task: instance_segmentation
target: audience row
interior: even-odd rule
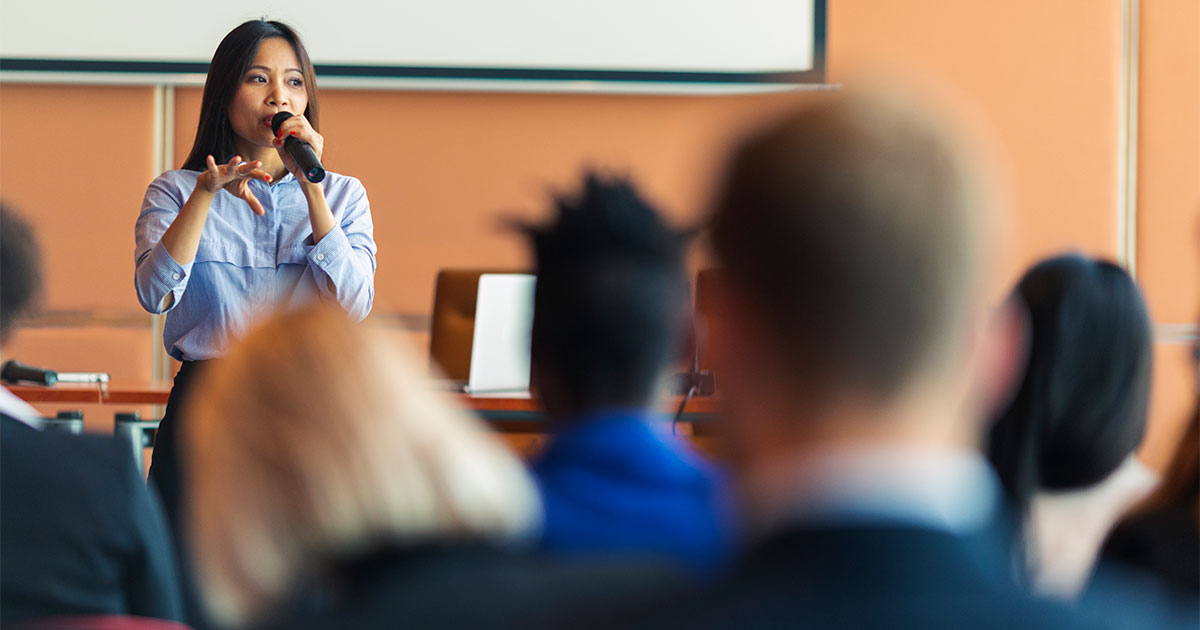
[[[674,434],[659,408],[689,321],[686,258],[693,232],[670,227],[628,180],[589,174],[576,194],[559,197],[549,221],[517,226],[530,245],[537,275],[531,374],[554,435],[529,465],[416,368],[414,358],[331,300],[285,309],[260,321],[221,358],[197,368],[179,438],[185,498],[173,541],[160,507],[114,441],[39,433],[33,411],[2,390],[0,622],[69,623],[72,615],[122,614],[224,628],[525,627],[1080,628],[1195,627],[1200,621],[1200,418],[1195,415],[1161,483],[1134,456],[1146,430],[1153,346],[1150,319],[1136,283],[1118,266],[1071,253],[1045,260],[1026,272],[1003,305],[992,304],[984,287],[991,254],[979,171],[946,124],[899,97],[846,93],[825,96],[748,136],[733,152],[704,231],[722,271],[709,326],[719,384],[721,461],[711,461]],[[22,222],[2,211],[2,341],[36,294],[38,255]]]

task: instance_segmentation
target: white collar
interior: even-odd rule
[[[5,388],[0,385],[0,413],[9,416],[30,426],[36,429],[40,429],[40,414],[37,410]]]
[[[961,534],[980,529],[994,518],[1000,503],[999,485],[991,468],[980,453],[963,449],[891,445],[847,448],[803,455],[769,468],[758,471],[757,528],[764,532],[790,522],[805,521],[909,524]]]

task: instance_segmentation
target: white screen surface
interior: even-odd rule
[[[717,73],[799,73],[813,70],[823,51],[824,2],[817,0],[536,0],[447,0],[440,2],[379,2],[375,0],[342,0],[336,3],[301,0],[199,5],[165,0],[116,0],[106,3],[77,0],[45,0],[37,2],[6,2],[0,24],[0,60],[67,60],[207,63],[223,36],[244,20],[264,17],[288,22],[299,30],[316,65],[391,68],[547,69],[583,71]]]

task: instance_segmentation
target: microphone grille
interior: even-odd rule
[[[294,115],[289,112],[285,111],[279,111],[272,119],[272,131],[277,134],[281,125],[288,119]]]

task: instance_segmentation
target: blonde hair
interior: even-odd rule
[[[188,514],[189,537],[203,596],[217,622],[243,624],[262,618],[284,599],[292,587],[329,560],[381,545],[468,538],[517,538],[530,535],[542,516],[536,490],[519,459],[480,423],[438,398],[401,354],[370,327],[355,324],[336,306],[319,305],[278,315],[254,331],[201,377],[187,410]]]

